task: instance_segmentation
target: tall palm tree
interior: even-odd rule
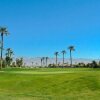
[[[55,52],[54,54],[56,57],[56,64],[57,66],[58,58],[59,52]]]
[[[46,67],[48,62],[49,57],[46,57]]]
[[[70,51],[70,65],[72,68],[72,51],[76,51],[75,50],[74,46],[69,46],[68,48]]]
[[[62,51],[61,52],[63,56],[63,65],[64,63],[64,62],[66,51],[64,50]]]
[[[43,64],[43,59],[41,57],[41,67]]]
[[[0,27],[1,40],[1,49],[0,47],[1,51],[1,58],[0,56],[1,60],[1,69],[2,67],[2,59],[3,61],[2,57],[3,53],[3,49],[4,43],[3,44],[4,40],[4,35],[7,35],[8,33],[8,31],[6,27]]]
[[[43,66],[45,65],[45,61],[44,63],[45,57],[42,57],[43,62]]]
[[[32,60],[32,66],[33,68],[33,63],[34,63]]]

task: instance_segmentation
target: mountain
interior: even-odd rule
[[[29,58],[25,58],[27,57],[23,58],[24,60],[24,65],[27,66],[41,66],[41,57]],[[90,63],[94,60],[98,62],[99,62],[99,59],[91,59],[79,58],[75,58],[77,59],[73,59],[73,64],[82,63],[82,62],[86,64],[89,63]],[[54,64],[55,62],[55,58],[49,58],[48,60],[48,64]],[[58,58],[58,63],[61,64],[62,64],[62,58]],[[65,59],[65,63],[70,63],[70,60],[69,59]],[[44,63],[45,65],[45,61],[44,59]]]

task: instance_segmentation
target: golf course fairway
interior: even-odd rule
[[[99,100],[100,98],[100,69],[82,68],[35,68],[31,69],[19,68],[8,68],[6,69],[2,69],[0,72],[0,100]]]

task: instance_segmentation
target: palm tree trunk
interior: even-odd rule
[[[1,68],[2,70],[2,66],[3,58],[2,60],[3,48],[3,32],[1,35]]]
[[[63,65],[64,63],[64,52],[63,54]]]
[[[45,63],[43,58],[43,66],[45,66]]]
[[[57,64],[57,54],[56,56],[56,66]]]
[[[41,68],[42,66],[42,59],[41,61]]]
[[[46,68],[47,66],[47,58],[46,60]]]
[[[8,55],[11,59],[11,55],[9,50],[8,53]]]
[[[70,49],[70,67],[72,67],[72,53]]]

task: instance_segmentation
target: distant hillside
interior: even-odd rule
[[[24,58],[24,64],[27,66],[40,66],[41,64],[41,57],[37,57],[35,58]],[[98,59],[89,59],[80,58],[76,59],[73,59],[73,64],[77,63],[75,64],[83,62],[84,63],[89,63],[93,61],[94,60],[98,62],[100,60]],[[55,58],[49,58],[48,60],[48,64],[52,64],[55,63]],[[59,58],[58,61],[59,64],[62,64],[62,58]],[[65,59],[65,63],[70,63],[70,60],[69,59]],[[44,63],[45,65],[45,60]]]

